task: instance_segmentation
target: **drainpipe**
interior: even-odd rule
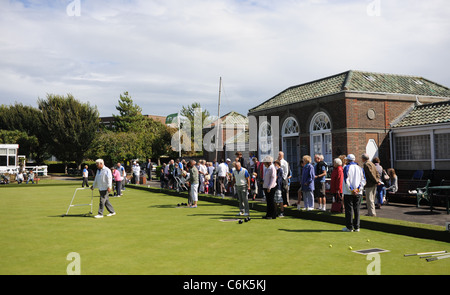
[[[393,144],[394,146],[393,137],[393,133],[392,128],[389,132],[390,148],[390,153],[391,167],[395,169],[397,168],[395,167],[394,166],[394,159]]]

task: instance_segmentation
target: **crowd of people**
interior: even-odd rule
[[[379,158],[375,158],[371,162],[369,155],[365,154],[361,156],[362,167],[357,164],[355,155],[351,154],[347,156],[343,155],[333,160],[333,169],[331,175],[330,192],[333,197],[333,202],[339,205],[338,210],[345,212],[346,227],[342,230],[348,232],[359,231],[360,225],[360,207],[363,194],[366,196],[366,200],[368,212],[367,216],[376,216],[376,207],[381,208],[381,205],[385,203],[387,192],[395,193],[398,188],[398,179],[393,168],[384,170],[380,163]],[[314,198],[319,199],[319,210],[326,210],[325,188],[323,178],[326,174],[326,165],[323,161],[323,155],[315,155],[314,160],[316,164],[312,165],[312,160],[310,156],[303,156],[301,163],[302,169],[301,186],[298,193],[298,205],[303,198],[305,210],[314,210]]]
[[[237,152],[233,161],[229,158],[218,161],[209,162],[202,160],[194,161],[178,160],[171,160],[166,164],[161,167],[161,174],[160,178],[161,188],[181,190],[189,190],[190,201],[188,205],[194,208],[198,205],[195,200],[198,198],[198,193],[207,194],[213,194],[223,198],[227,195],[236,197],[239,201],[239,211],[238,215],[249,216],[249,210],[248,199],[256,200],[256,198],[267,199],[264,189],[264,176],[267,172],[268,167],[265,167],[265,163],[250,153],[249,158],[245,160],[241,152]],[[275,174],[279,178],[275,181],[278,187],[273,191],[276,196],[276,202],[280,212],[274,217],[283,217],[284,208],[289,205],[289,186],[292,172],[289,167],[289,163],[284,159],[284,153],[280,151],[276,162],[277,166]]]
[[[284,216],[284,208],[289,206],[289,194],[291,171],[288,162],[284,159],[284,155],[281,151],[275,161],[270,155],[260,161],[251,155],[247,162],[242,157],[242,153],[237,153],[234,162],[228,159],[217,162],[207,162],[203,160],[186,162],[177,160],[163,166],[161,176],[161,187],[173,189],[184,176],[190,191],[190,206],[197,207],[198,193],[206,193],[215,194],[223,197],[228,194],[236,197],[239,201],[239,215],[249,216],[248,199],[261,198],[267,202],[267,211],[264,219],[274,219]],[[298,209],[309,211],[314,210],[327,211],[327,205],[326,191],[331,192],[333,205],[337,206],[339,212],[345,212],[346,224],[344,231],[359,231],[359,219],[362,196],[366,197],[368,216],[376,216],[375,209],[380,208],[386,201],[387,192],[395,193],[398,187],[396,174],[394,169],[383,169],[378,158],[374,158],[371,162],[368,154],[363,154],[360,159],[361,166],[357,164],[357,159],[353,154],[343,155],[333,160],[333,168],[329,167],[324,161],[323,155],[317,154],[312,158],[308,155],[303,156],[301,162],[300,185],[297,204]],[[327,188],[327,175],[332,178]],[[315,209],[315,199],[319,206]]]
[[[214,194],[223,198],[227,195],[236,197],[239,202],[239,216],[250,216],[248,199],[262,198],[267,204],[267,210],[264,219],[274,219],[284,216],[284,208],[290,205],[289,200],[290,181],[292,174],[289,163],[284,159],[284,153],[280,151],[276,160],[270,156],[266,156],[260,161],[251,154],[247,161],[243,158],[242,153],[238,152],[233,162],[229,159],[211,162],[179,159],[170,161],[162,166],[160,180],[161,188],[184,190],[189,192],[188,207],[197,208],[198,204],[198,194]],[[327,210],[327,203],[326,192],[331,193],[333,206],[337,204],[337,210],[345,213],[346,226],[343,231],[359,231],[360,208],[362,196],[366,197],[368,216],[376,216],[376,209],[381,207],[385,203],[387,191],[394,193],[398,190],[397,177],[394,169],[383,169],[378,158],[371,160],[367,154],[361,155],[361,167],[357,162],[355,154],[342,155],[334,159],[332,168],[325,163],[323,155],[316,154],[313,159],[308,155],[303,156],[301,160],[300,187],[298,191],[297,206],[299,210]],[[107,192],[118,196],[122,195],[126,179],[126,171],[119,162],[111,171],[111,177],[116,186]],[[134,181],[138,184],[140,173],[140,167],[138,163],[133,163],[132,172]],[[101,208],[106,207],[111,214],[115,213],[106,199],[103,203],[101,198]],[[83,172],[83,187],[87,182],[87,166]],[[101,179],[102,168],[97,173],[94,185],[99,185],[97,178]],[[332,177],[327,188],[327,175]],[[318,208],[315,208],[315,200],[318,200]]]

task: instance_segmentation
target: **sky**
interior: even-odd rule
[[[34,0],[0,0],[0,104],[10,105],[16,102],[37,107],[37,100],[46,98],[48,94],[73,95],[77,100],[97,106],[101,117],[119,113],[116,109],[120,94],[126,91],[143,110],[143,114],[166,116],[179,111],[182,107],[198,102],[213,115],[218,114],[219,78],[223,79],[221,98],[221,115],[233,111],[246,115],[249,110],[289,87],[351,70],[421,76],[450,88],[450,2],[446,0],[333,0],[276,0],[70,0],[39,1]]]

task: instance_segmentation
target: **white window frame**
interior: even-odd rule
[[[435,169],[436,165],[436,162],[450,160],[448,159],[436,159],[435,146],[435,135],[437,134],[450,133],[450,128],[449,124],[436,124],[438,125],[427,126],[409,127],[394,129],[392,133],[393,137],[391,141],[394,157],[392,157],[392,162],[396,161],[399,162],[404,162],[431,161],[431,169]],[[414,136],[418,136],[421,135],[430,135],[430,147],[431,159],[415,160],[398,160],[397,157],[398,153],[396,145],[396,138],[401,137]],[[392,166],[395,164],[391,162]]]
[[[299,124],[298,124],[297,120],[293,117],[288,117],[284,122],[282,130],[282,136],[285,137],[294,137],[299,136],[300,130]],[[289,124],[292,122],[294,124]],[[286,129],[289,128],[289,130]]]

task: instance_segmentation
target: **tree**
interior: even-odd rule
[[[48,152],[48,146],[44,137],[43,126],[41,120],[42,114],[40,110],[34,107],[29,106],[25,106],[16,102],[14,105],[7,106],[3,105],[0,106],[0,129],[10,131],[19,131],[25,133],[27,136],[21,135],[21,142],[13,142],[20,145],[19,151],[20,153],[32,158],[38,163],[42,163],[51,156]]]
[[[190,122],[191,136],[191,151],[197,151],[202,150],[202,146],[196,146],[195,137],[196,133],[195,132],[195,128],[199,129],[199,136],[202,136],[202,132],[203,126],[210,124],[212,122],[209,111],[205,110],[202,110],[200,103],[194,102],[188,107],[183,106],[180,114],[188,119],[189,124]],[[197,122],[199,122],[199,126],[195,126]],[[200,115],[201,117],[201,123],[200,120]],[[197,116],[197,121],[196,119]]]
[[[19,151],[29,157],[34,147],[38,145],[38,140],[36,136],[30,136],[25,132],[17,130],[0,130],[0,144],[19,144]]]
[[[50,152],[60,160],[65,162],[67,171],[67,163],[73,161],[80,166],[99,128],[99,114],[97,108],[89,105],[89,103],[82,103],[78,101],[69,93],[67,97],[49,94],[46,99],[38,99],[38,105],[39,109],[42,113],[41,121],[44,127],[43,130],[44,135],[49,145]]]
[[[116,109],[119,111],[119,115],[113,115],[115,124],[114,131],[124,132],[133,131],[137,131],[141,130],[143,121],[144,121],[144,117],[142,114],[142,109],[137,105],[133,103],[133,101],[129,95],[128,92],[124,92],[124,94],[120,96]]]
[[[88,153],[89,157],[93,159],[102,158],[105,162],[106,165],[111,166],[119,162],[122,162],[128,159],[132,159],[141,157],[145,157],[139,137],[135,133],[129,132],[115,132],[108,130],[106,130],[99,133],[94,140]]]
[[[101,130],[96,137],[89,152],[90,158],[103,158],[108,165],[112,165],[119,162],[135,159],[158,158],[163,155],[171,155],[171,131],[167,126],[148,117],[143,115],[141,107],[134,103],[128,92],[124,92],[121,96],[116,107],[120,115],[113,115],[114,119],[114,128]]]

